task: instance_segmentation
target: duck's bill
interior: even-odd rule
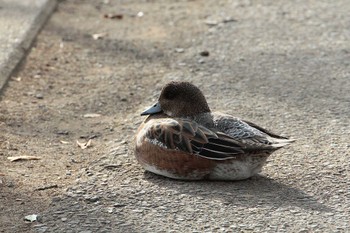
[[[162,112],[161,106],[160,105],[158,101],[157,103],[152,106],[143,112],[142,111],[141,116],[145,115],[149,115],[157,113]]]

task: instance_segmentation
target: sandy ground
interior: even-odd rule
[[[19,70],[9,82],[1,97],[0,110],[0,232],[243,232],[350,232],[350,200],[349,118],[350,112],[350,3],[345,0],[333,2],[321,1],[121,1],[77,1],[61,1],[57,10],[38,37],[31,51]],[[133,151],[133,135],[143,118],[138,114],[156,100],[162,85],[172,80],[185,80],[193,82],[203,90],[212,109],[232,114],[257,123],[278,133],[299,139],[294,144],[273,154],[261,175],[245,181],[233,182],[191,182],[175,181],[144,172],[135,161]],[[34,156],[40,160],[17,161],[11,162],[7,157]],[[23,216],[38,213],[38,221],[30,223]],[[91,139],[93,145],[85,149],[78,147],[76,140],[84,144]],[[208,51],[210,56],[200,56],[201,51]]]

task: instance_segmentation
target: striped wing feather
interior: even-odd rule
[[[213,131],[190,120],[184,119],[174,119],[164,122],[153,124],[149,131],[148,138],[155,139],[163,144],[170,149],[179,150],[211,159],[220,160],[234,158],[236,155],[244,153],[242,144],[231,137],[223,133]]]

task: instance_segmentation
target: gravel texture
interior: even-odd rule
[[[28,210],[35,206],[40,217],[38,222],[26,223],[33,232],[283,232],[350,232],[350,144],[349,140],[350,90],[350,4],[347,0],[334,1],[131,1],[63,1],[42,32],[22,69],[9,84],[1,100],[2,127],[7,137],[15,141],[2,145],[2,155],[19,153],[30,149],[44,158],[32,163],[32,172],[25,183],[23,176],[17,176],[9,169],[22,169],[25,174],[27,163],[14,165],[1,156],[6,181],[13,181],[15,187],[6,186],[1,195],[23,192],[50,184],[58,184],[58,188],[41,191],[32,196],[42,201],[31,201],[24,214],[34,214]],[[189,182],[172,180],[144,172],[136,162],[133,152],[133,135],[143,118],[138,114],[157,99],[161,87],[170,80],[189,80],[202,89],[212,109],[228,113],[257,123],[278,133],[299,139],[292,145],[273,154],[260,175],[248,180],[236,182]],[[92,137],[93,146],[83,150],[74,144],[76,140],[85,141]],[[99,113],[99,117],[82,117],[91,113]],[[18,226],[14,229],[7,225],[8,232],[23,229]],[[43,175],[48,178],[44,182],[40,179]],[[16,150],[9,150],[14,142]],[[71,144],[59,143],[63,140]]]

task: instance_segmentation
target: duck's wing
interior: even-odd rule
[[[294,139],[289,139],[285,137],[275,134],[251,122],[242,120],[238,118],[229,115],[223,114],[215,114],[215,126],[222,132],[223,132],[230,137],[244,145],[244,151],[248,153],[256,153],[266,151],[273,151],[278,149],[294,141]]]
[[[241,120],[246,123],[250,126],[270,136],[271,137],[281,139],[290,139],[287,137],[281,136],[273,133],[262,127],[257,125],[257,124],[254,123],[246,120]]]
[[[238,154],[244,154],[244,145],[223,133],[213,131],[191,120],[179,118],[177,119],[163,119],[160,121],[153,122],[151,127],[148,128],[147,137],[151,140],[155,140],[159,145],[169,149],[180,150],[189,153],[198,155],[207,158],[217,160],[223,160],[231,158],[235,158]]]

